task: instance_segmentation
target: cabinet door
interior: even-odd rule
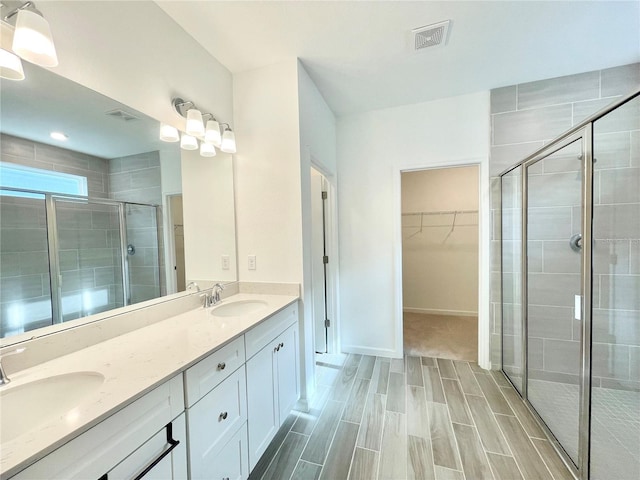
[[[259,459],[266,449],[279,427],[278,394],[276,383],[276,348],[279,343],[275,341],[265,347],[249,360],[246,365],[247,373],[247,388],[249,452],[250,469],[253,469]]]
[[[186,478],[186,440],[185,415],[183,414],[171,423],[170,440],[179,442],[172,449],[172,442],[168,441],[166,428],[160,431],[107,474],[107,480],[130,480],[137,477],[148,468],[151,467],[144,476],[144,480],[178,480]]]
[[[277,377],[279,408],[279,426],[283,423],[295,405],[299,397],[299,377],[298,372],[299,368],[298,359],[298,329],[297,325],[293,325],[284,332],[277,339],[279,348],[277,352]]]
[[[245,423],[241,429],[234,435],[218,454],[210,472],[207,472],[207,480],[244,480],[248,478],[249,472],[248,456],[247,437],[247,427]]]
[[[246,400],[246,378],[244,368],[240,368],[195,404],[187,410],[189,429],[189,457],[192,479],[211,479],[211,472],[218,460],[218,452],[247,420]]]

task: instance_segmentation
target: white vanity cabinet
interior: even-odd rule
[[[164,479],[182,480],[187,477],[186,446],[186,432],[184,414],[184,400],[182,376],[178,375],[51,453],[13,477],[12,480],[29,480],[52,479],[76,480]]]
[[[299,393],[298,369],[299,369],[297,310],[297,305],[292,305],[246,333],[245,340],[248,360],[246,365],[247,373],[247,393],[249,452],[250,469],[253,469],[298,399]],[[257,351],[250,357],[250,352]]]

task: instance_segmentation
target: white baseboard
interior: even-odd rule
[[[374,348],[361,346],[357,345],[342,345],[341,351],[344,353],[360,354],[363,355],[376,356],[392,358],[402,358],[403,354],[402,352],[398,353],[391,349]]]
[[[404,307],[403,312],[411,313],[426,314],[446,315],[453,316],[477,316],[479,312],[475,311],[453,310],[434,309],[418,308]]]

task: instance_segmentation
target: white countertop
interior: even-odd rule
[[[265,308],[252,313],[234,317],[219,317],[211,314],[211,309],[198,308],[154,324],[10,375],[11,384],[1,389],[3,393],[23,384],[57,375],[75,372],[97,372],[105,376],[105,381],[95,392],[84,398],[81,405],[61,417],[52,420],[10,441],[3,442],[0,434],[0,474],[4,478],[10,477],[134,401],[153,389],[186,369],[273,314],[296,301],[299,297],[286,295],[262,295],[241,293],[223,300],[219,305],[245,300],[262,300],[268,304]],[[15,413],[3,411],[0,402],[0,415],[10,415]]]

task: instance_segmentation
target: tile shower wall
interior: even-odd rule
[[[46,218],[43,200],[8,197],[1,197],[0,208],[0,252],[1,256],[0,267],[2,286],[0,297],[0,334],[5,335],[42,326],[51,322],[50,292],[46,230]],[[84,288],[106,287],[114,291],[121,286],[119,279],[104,275],[104,266],[87,265],[87,256],[97,252],[81,252],[77,246],[84,240],[96,236],[104,238],[104,248],[99,255],[107,255],[109,261],[113,261],[113,249],[107,247],[107,241],[116,225],[98,212],[69,217],[66,211],[60,215],[62,220],[69,220],[67,229],[60,232],[62,238],[60,254],[64,295],[70,297],[81,294]],[[88,189],[90,197],[107,198],[109,189],[108,160],[3,134],[0,138],[0,161],[36,168],[61,172],[87,177]],[[83,314],[79,310],[75,312],[68,312],[64,319],[76,318]],[[78,245],[70,245],[65,239],[76,237]],[[88,229],[80,235],[80,224]]]
[[[135,303],[151,299],[166,294],[166,284],[164,276],[164,260],[162,238],[158,239],[156,227],[156,211],[150,207],[127,205],[126,212],[127,233],[130,245],[135,246],[135,254],[128,256],[129,264],[131,295],[131,302]],[[155,151],[130,156],[112,159],[109,164],[110,197],[116,200],[162,205],[160,156],[159,152]],[[160,268],[157,267],[160,260]]]
[[[501,340],[500,245],[500,190],[499,173],[525,157],[574,125],[622,96],[640,88],[640,63],[591,72],[496,89],[491,92],[491,107],[492,129],[490,168],[493,217],[491,306],[492,318],[492,362],[494,366],[500,365]],[[596,147],[600,146],[597,158],[599,171],[595,178],[597,193],[596,202],[609,204],[609,197],[615,192],[618,204],[610,214],[616,216],[623,215],[626,207],[620,203],[635,201],[639,189],[637,183],[638,132],[625,127],[618,120],[601,129],[594,139]],[[630,240],[628,245],[619,245],[614,255],[600,256],[596,245],[595,273],[600,275],[594,285],[599,303],[594,310],[594,329],[608,328],[608,318],[617,317],[638,322],[638,305],[608,305],[600,289],[609,287],[614,282],[618,289],[638,289],[638,277],[631,275],[634,268],[634,246]],[[539,305],[539,331],[534,332],[540,349],[539,354],[538,374],[564,381],[576,381],[577,372],[568,367],[565,358],[546,358],[544,348],[545,342],[565,342],[569,351],[573,348],[578,326],[572,318],[571,305]],[[567,225],[567,232],[545,231],[544,222],[538,232],[539,248],[530,248],[529,264],[539,264],[539,273],[546,281],[554,275],[564,276],[576,273],[568,266],[552,262],[558,234],[568,233],[578,227],[573,221],[579,221],[579,207],[569,209],[562,207],[557,210],[551,208],[546,211],[558,218],[564,214],[566,220],[553,223]],[[596,372],[596,382],[617,383],[632,380],[633,360],[639,340],[632,337],[627,340],[632,345],[594,344],[594,354],[610,353],[618,367]],[[544,176],[570,177],[577,175],[575,163],[569,159],[544,165],[547,170],[538,172],[541,180]],[[628,225],[638,227],[638,219],[629,219]],[[545,322],[555,324],[553,329],[545,328]],[[620,290],[618,298],[624,298],[624,292]],[[504,331],[506,335],[520,332]]]

